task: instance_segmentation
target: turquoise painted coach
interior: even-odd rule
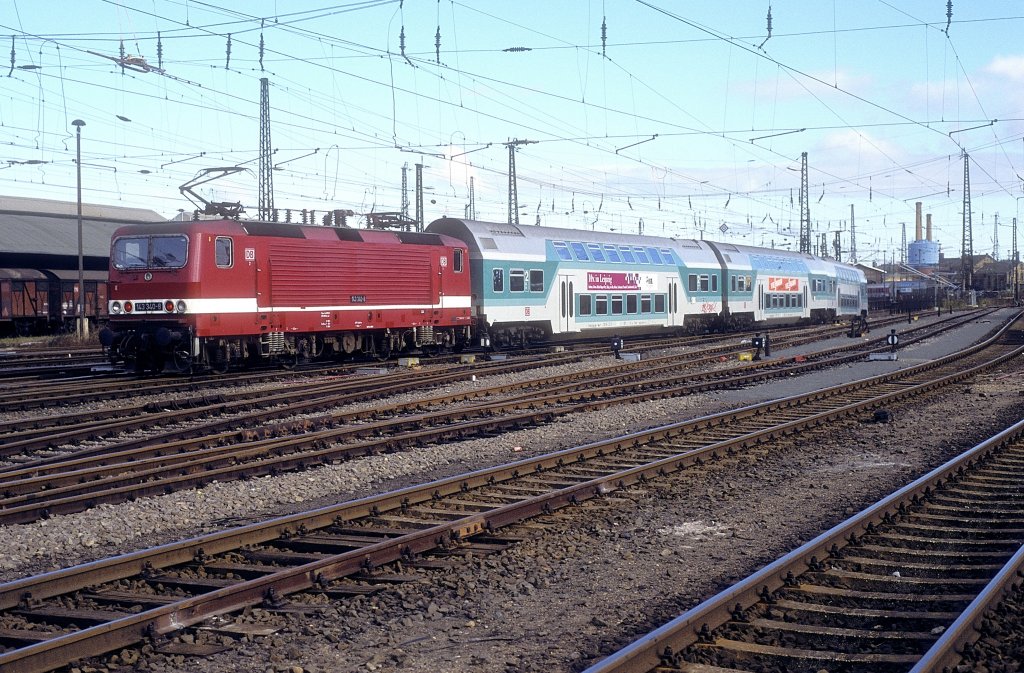
[[[431,223],[426,231],[455,237],[467,244],[471,279],[471,304],[478,335],[498,346],[547,340],[564,335],[622,335],[659,332],[694,333],[769,324],[833,321],[846,316],[857,316],[867,308],[865,275],[856,267],[800,253],[705,241],[442,218]]]

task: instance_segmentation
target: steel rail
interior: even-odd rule
[[[706,374],[681,381],[674,377],[641,383],[655,392],[634,392],[637,384],[607,384],[611,381],[629,380],[648,373],[604,368],[614,373],[581,383],[566,384],[551,392],[523,394],[498,404],[487,402],[450,411],[433,412],[350,428],[352,422],[389,413],[451,404],[455,399],[468,399],[498,390],[505,391],[534,384],[530,382],[434,398],[362,412],[337,412],[331,415],[333,425],[342,425],[342,431],[322,429],[323,419],[282,424],[233,444],[227,441],[238,434],[206,435],[196,442],[169,442],[155,447],[109,452],[49,464],[44,472],[38,463],[0,471],[0,523],[25,523],[46,515],[78,511],[99,504],[164,493],[218,480],[265,474],[344,457],[394,449],[403,444],[464,435],[470,430],[489,431],[504,427],[515,427],[534,420],[520,414],[507,419],[496,419],[475,425],[457,424],[452,430],[450,417],[461,419],[571,404],[536,414],[543,419],[609,405],[608,398],[625,395],[630,401],[681,395],[723,386],[735,386],[860,358],[860,353],[829,361],[788,364],[786,359],[758,364],[773,368],[771,373],[757,372],[737,375]],[[392,434],[389,439],[346,446],[331,452],[311,454],[328,442]],[[409,426],[433,428],[393,436]],[[822,351],[828,353],[847,351],[854,346],[843,346]],[[672,370],[679,364],[655,366],[655,371]],[[542,383],[561,380],[560,375],[538,380]],[[587,373],[574,373],[569,378],[586,378]]]
[[[826,558],[833,557],[887,520],[960,475],[980,459],[1024,438],[1024,420],[954,458],[813,539],[729,588],[719,593],[608,657],[587,668],[583,673],[645,673],[667,667],[680,666],[679,653],[702,640],[706,635],[792,581],[792,577],[818,568]],[[1024,549],[1017,552],[982,593],[919,661],[912,673],[935,673],[956,662],[955,649],[976,637],[981,608],[1007,591],[1007,583],[1020,582],[1016,573],[1024,562]]]
[[[462,516],[406,535],[189,598],[0,655],[0,668],[20,673],[48,670],[76,658],[98,654],[139,641],[147,635],[167,633],[216,615],[261,602],[271,589],[281,595],[303,591],[330,581],[514,523],[539,513],[548,512],[676,471],[736,449],[817,425],[826,420],[931,389],[938,383],[930,381],[892,391],[888,385],[882,397],[865,397],[837,409],[813,414],[693,450],[685,450],[623,470],[612,468],[603,476],[551,489],[548,493]],[[638,446],[685,436],[686,423],[677,423],[538,457],[325,508],[208,535],[0,585],[0,610],[68,593],[81,588],[137,575],[140,571],[160,569],[277,538],[387,512],[401,512],[448,497],[458,500],[475,489],[489,488],[517,478],[540,486],[546,473],[560,471],[570,475],[584,460],[609,461],[615,452],[627,452]],[[942,376],[945,382],[957,381],[1021,353],[1020,347],[970,371]],[[771,403],[779,409],[791,409],[798,401],[796,397]],[[709,418],[704,422],[718,427],[722,420]],[[802,398],[816,399],[817,393]]]

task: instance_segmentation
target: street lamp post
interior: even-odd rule
[[[79,292],[77,310],[78,315],[77,326],[77,333],[80,338],[84,339],[87,335],[85,307],[84,263],[83,248],[82,201],[81,182],[81,129],[86,123],[80,119],[75,119],[71,124],[76,127],[76,157],[77,179],[77,223],[78,245],[78,286]]]

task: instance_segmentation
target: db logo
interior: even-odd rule
[[[247,261],[255,261],[255,248],[245,248],[244,253],[244,259]]]
[[[448,261],[447,257],[443,256],[440,259],[440,265],[442,268],[447,267],[448,263]]]
[[[531,314],[531,307],[527,306],[528,307],[524,307],[524,315],[526,316],[530,316]]]

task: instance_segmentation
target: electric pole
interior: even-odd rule
[[[516,169],[515,164],[515,158],[516,148],[521,145],[534,144],[538,141],[521,140],[515,139],[505,144],[509,151],[509,162],[508,177],[509,181],[508,192],[509,209],[508,218],[508,223],[518,225],[519,223]]]
[[[850,253],[850,262],[855,265],[858,261],[854,219],[854,204],[850,204],[850,223],[851,227],[850,236],[850,244],[851,248]]]
[[[973,285],[973,251],[970,184],[969,171],[969,157],[965,149],[962,153],[964,164],[963,215],[962,246],[962,289],[965,294],[971,290]]]
[[[811,247],[812,249],[809,207],[808,173],[807,156],[807,152],[803,152],[801,156],[801,182],[799,195],[800,215],[800,253],[811,254]]]
[[[272,178],[272,158],[271,137],[269,113],[269,78],[261,78],[260,111],[259,165],[258,178],[259,185],[258,204],[258,215],[261,220],[268,221],[273,217],[274,204]]]

